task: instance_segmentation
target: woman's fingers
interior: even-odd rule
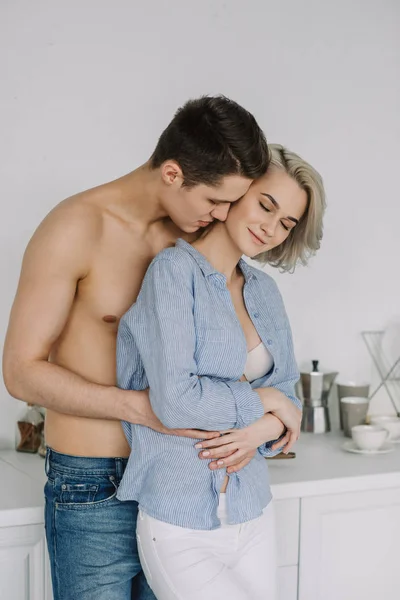
[[[228,468],[227,467],[227,471],[229,474],[234,473],[239,471],[248,464],[252,459],[254,455],[250,456],[245,456],[240,462],[235,465]]]
[[[224,458],[228,456],[233,452],[238,451],[238,447],[235,443],[231,443],[223,446],[207,449],[209,450],[202,450],[199,454],[199,458],[206,459],[215,459]]]
[[[237,450],[229,456],[225,458],[214,461],[209,464],[209,469],[213,470],[230,467],[237,465],[243,460],[247,452],[243,450]]]
[[[297,440],[298,439],[298,435],[294,432],[290,432],[290,439],[285,448],[284,449],[284,453],[287,454],[291,449]]]
[[[277,442],[273,444],[271,448],[272,450],[276,450],[280,448],[283,450],[287,443],[289,442],[290,438],[290,432],[287,432],[282,439],[278,440]]]
[[[196,449],[205,449],[213,447],[217,447],[227,445],[235,440],[235,433],[228,433],[224,435],[220,435],[212,440],[206,440],[198,443],[195,446]]]

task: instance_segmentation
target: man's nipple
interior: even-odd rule
[[[107,323],[116,323],[118,319],[117,320],[117,316],[113,315],[106,315],[103,317],[103,321]]]

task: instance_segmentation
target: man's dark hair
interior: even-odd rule
[[[217,185],[224,176],[237,174],[254,180],[266,172],[270,158],[266,139],[252,114],[235,102],[223,96],[204,96],[198,99],[190,100],[178,109],[173,119],[161,135],[150,162],[152,168],[158,168],[165,160],[174,160],[178,162],[184,175],[184,185],[190,187],[200,184]]]

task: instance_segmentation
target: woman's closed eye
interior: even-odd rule
[[[273,211],[263,203],[261,202],[259,202],[260,206],[267,212],[270,213]],[[291,227],[289,227],[282,221],[280,221],[281,226],[287,231],[290,231],[291,229]]]

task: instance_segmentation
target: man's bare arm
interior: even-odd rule
[[[12,396],[62,413],[91,418],[125,420],[150,426],[152,412],[148,401],[147,392],[124,391],[114,387],[95,384],[64,368],[47,361],[51,349],[65,327],[74,299],[78,281],[86,276],[90,268],[91,256],[96,249],[101,233],[101,218],[91,206],[78,206],[68,201],[55,209],[43,222],[33,236],[25,252],[17,294],[12,308],[3,357],[3,373],[6,386]]]

